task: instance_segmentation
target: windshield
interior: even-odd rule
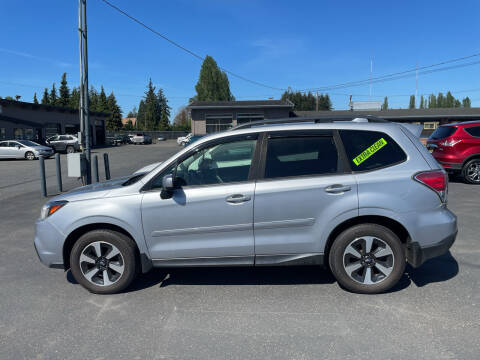
[[[28,140],[17,140],[17,142],[25,146],[40,146],[39,144]]]
[[[450,126],[441,126],[435,130],[430,137],[430,139],[435,140],[442,139],[450,136],[454,134],[457,129],[456,127]]]

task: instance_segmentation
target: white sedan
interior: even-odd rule
[[[44,146],[28,140],[11,140],[7,141],[0,141],[0,159],[5,159],[9,158],[33,160],[39,158],[39,156],[48,157],[52,156],[54,154],[54,150],[50,147]]]

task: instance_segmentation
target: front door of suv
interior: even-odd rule
[[[268,264],[272,255],[306,254],[317,255],[323,254],[326,240],[324,234],[341,221],[358,215],[358,207],[357,184],[354,176],[346,171],[347,165],[343,152],[337,150],[338,137],[331,131],[318,131],[311,130],[307,132],[291,131],[270,133],[266,142],[266,152],[260,172],[264,176],[256,183],[254,211],[254,227],[256,264]]]
[[[157,265],[163,261],[167,263],[197,265],[226,263],[233,264],[253,264],[254,250],[253,223],[253,208],[255,183],[250,173],[252,161],[256,152],[256,137],[234,136],[217,142],[201,144],[176,164],[171,165],[154,179],[149,190],[145,192],[142,202],[142,215],[144,231],[151,257],[157,261]],[[168,174],[176,174],[175,179],[177,186],[169,198],[161,198],[162,177]]]

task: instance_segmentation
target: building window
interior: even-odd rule
[[[253,121],[265,120],[264,119],[264,114],[250,114],[247,113],[243,114],[237,114],[237,125],[239,125],[252,122]]]
[[[23,132],[21,128],[14,128],[14,139],[19,140],[23,139]]]
[[[424,125],[424,129],[427,130],[435,130],[438,126],[438,122],[425,122]]]
[[[6,129],[4,128],[0,128],[0,140],[2,140],[6,139]]]
[[[232,114],[227,114],[225,115],[206,115],[206,133],[213,133],[228,130],[232,125],[232,121],[233,117]]]
[[[46,138],[48,138],[55,135],[60,134],[61,130],[60,124],[54,123],[46,123],[45,128],[45,134]]]
[[[77,135],[77,134],[79,131],[79,125],[67,124],[65,126],[65,134],[68,134]]]
[[[35,140],[34,137],[34,130],[31,128],[28,128],[24,129],[24,139],[29,140]]]

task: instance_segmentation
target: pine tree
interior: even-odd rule
[[[230,90],[228,78],[225,72],[221,71],[213,58],[207,55],[202,64],[198,81],[195,87],[197,95],[192,99],[199,101],[228,101],[235,100]]]
[[[151,78],[150,80],[145,95],[144,106],[145,110],[144,114],[145,130],[152,130],[157,129],[160,122],[160,110],[158,104],[157,97],[155,93],[155,86],[154,88]]]
[[[80,97],[80,93],[78,88],[76,87],[75,86],[72,90],[70,97],[69,105],[68,106],[74,109],[78,109],[79,107]]]
[[[134,128],[133,123],[131,119],[129,119],[126,124],[125,123],[124,129],[129,131],[134,130]]]
[[[68,107],[70,103],[70,91],[68,87],[66,77],[66,73],[63,73],[61,81],[61,84],[59,88],[59,92],[58,105],[64,107]]]
[[[49,103],[49,97],[48,90],[46,87],[44,90],[43,96],[41,102],[41,104],[46,105],[50,104]]]
[[[429,108],[436,108],[437,106],[436,96],[433,94],[432,93],[429,97]]]
[[[95,111],[99,112],[103,112],[107,113],[109,110],[107,101],[107,97],[103,86],[101,86],[101,90],[99,95],[98,96],[98,100],[96,106]]]
[[[143,99],[142,99],[139,104],[139,106],[137,116],[136,127],[139,129],[145,129],[145,103]]]
[[[98,93],[92,85],[88,93],[89,99],[89,110],[92,111],[97,111],[98,97]]]
[[[424,103],[424,98],[422,94],[420,100],[420,105],[419,107],[420,109],[424,109],[425,108]]]
[[[122,114],[121,109],[118,105],[115,97],[113,91],[112,91],[110,95],[108,97],[106,101],[107,109],[109,116],[107,119],[107,123],[106,125],[108,129],[113,130],[117,130],[121,128],[122,126]],[[103,86],[102,89],[103,91]]]
[[[470,108],[471,106],[471,101],[468,96],[466,97],[462,100],[462,106],[465,108]]]
[[[38,101],[36,92],[35,91],[33,98],[33,102],[34,104],[38,104],[39,102]]]
[[[136,118],[138,114],[136,106],[134,106],[132,110],[127,114],[127,118]]]
[[[439,93],[437,97],[436,103],[438,108],[442,108],[445,107],[445,99],[443,95],[443,93],[439,92]]]
[[[157,100],[158,106],[160,113],[160,119],[159,123],[157,127],[160,130],[169,130],[170,126],[169,117],[170,119],[170,112],[171,108],[168,104],[168,101],[164,94],[162,89],[159,89],[157,93]]]
[[[385,96],[384,101],[381,108],[383,110],[388,110],[388,97],[386,97]]]
[[[52,88],[49,95],[49,104],[54,106],[58,105],[57,102],[57,92],[55,87],[55,83],[53,83],[52,86]]]
[[[449,90],[446,95],[445,102],[445,106],[443,106],[447,108],[451,108],[455,107],[455,99]]]
[[[415,109],[416,105],[415,107],[415,95],[411,95],[410,98],[409,105],[409,109]]]

